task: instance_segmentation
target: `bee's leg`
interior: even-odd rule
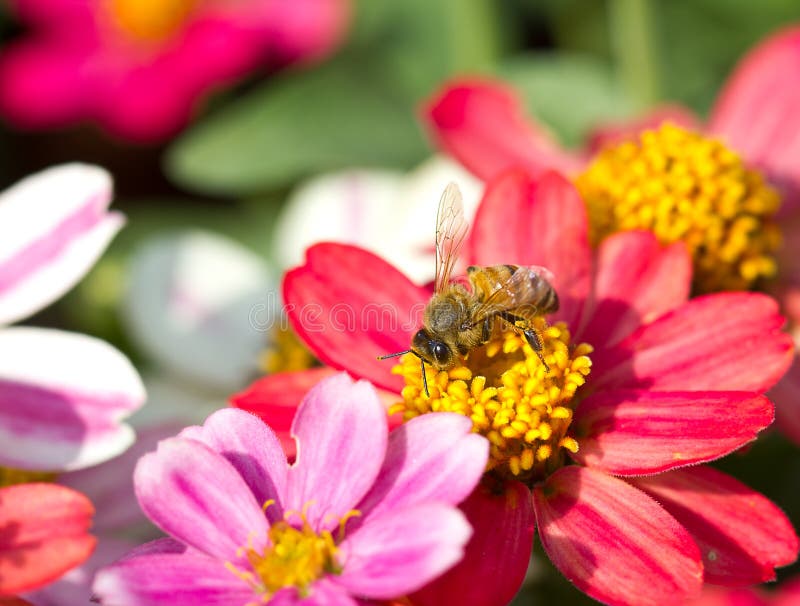
[[[531,327],[525,319],[503,311],[499,316],[509,323],[515,328],[521,330],[526,340],[537,355],[545,368],[545,371],[549,373],[550,369],[543,356],[543,343],[538,333],[535,328]]]
[[[491,337],[492,327],[492,322],[490,317],[487,317],[484,321],[482,329],[482,343],[488,342]]]

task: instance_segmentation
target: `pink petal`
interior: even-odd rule
[[[291,427],[299,404],[313,386],[337,372],[329,367],[321,367],[301,371],[277,373],[258,379],[243,391],[230,397],[231,406],[250,412],[258,416],[271,427],[278,437],[288,457],[292,460],[296,453],[296,444],[290,433]]]
[[[558,569],[580,589],[595,599],[613,605],[659,606],[678,602],[700,592],[703,579],[703,568],[698,548],[687,531],[651,498],[618,479],[596,470],[570,465],[560,469],[533,490],[533,498],[542,546]]]
[[[289,471],[286,496],[283,502],[285,510],[297,512],[304,511],[309,524],[316,530],[338,528],[340,519],[353,509],[370,489],[381,467],[386,451],[388,430],[385,410],[371,385],[363,381],[353,382],[344,372],[323,381],[311,390],[298,409],[291,431],[297,440],[297,460]]]
[[[642,131],[656,129],[665,123],[671,123],[690,130],[699,131],[703,126],[699,118],[688,108],[677,105],[664,105],[653,109],[640,117],[622,122],[599,124],[590,134],[587,146],[592,155],[598,153],[603,147],[616,144],[634,138]]]
[[[590,343],[597,349],[615,344],[628,335],[639,325],[653,321],[656,317],[685,303],[688,298],[691,283],[692,269],[691,260],[682,242],[663,248],[651,232],[620,232],[605,239],[599,247],[594,289],[593,306],[585,311],[584,330],[574,339]]]
[[[521,167],[537,175],[549,168],[573,173],[580,168],[579,160],[562,150],[534,125],[527,122],[523,114],[521,103],[515,92],[498,82],[487,80],[450,81],[423,107],[423,117],[436,144],[442,149],[457,159],[483,180],[493,179],[510,168]]]
[[[800,391],[800,360],[796,356],[792,365],[785,375],[769,393],[770,398],[776,403],[776,423],[783,433],[797,444],[800,444],[800,399],[798,395]]]
[[[274,501],[274,505],[265,510],[268,519],[274,522],[283,518],[282,497],[285,492],[288,467],[287,461],[279,440],[275,433],[257,417],[244,411],[229,408],[217,411],[207,419],[202,427],[193,432],[191,438],[202,442],[229,461],[249,487],[258,503],[263,505],[269,501]]]
[[[610,391],[592,395],[581,403],[575,415],[573,430],[580,449],[573,457],[579,463],[618,475],[648,474],[716,459],[737,449],[756,438],[757,434],[772,422],[774,415],[773,405],[765,396],[747,392],[680,392]]]
[[[95,547],[96,539],[87,533],[95,509],[86,497],[70,489],[52,484],[21,484],[0,489],[0,587],[0,594],[14,594],[32,590],[55,580],[67,571],[79,565],[90,556]]]
[[[232,464],[221,455],[199,441],[174,437],[160,443],[157,451],[144,456],[136,467],[134,481],[140,506],[147,516],[165,532],[185,543],[223,561],[237,562],[241,559],[237,553],[238,548],[251,545],[256,549],[262,548],[267,536],[267,520],[249,488]]]
[[[585,207],[573,185],[558,173],[547,172],[536,181],[523,171],[513,171],[505,174],[489,183],[486,192],[477,212],[470,243],[472,264],[485,266],[499,264],[540,265],[552,272],[554,285],[560,298],[560,310],[553,318],[562,319],[575,326],[580,317],[583,302],[590,291],[591,269],[591,256],[587,233],[587,220]]]
[[[773,34],[749,51],[730,77],[711,112],[710,130],[722,137],[751,163],[764,170],[772,181],[781,187],[790,198],[792,207],[796,207],[800,190],[800,168],[795,160],[800,154],[800,118],[796,110],[800,102],[800,82],[796,76],[800,68],[800,27],[792,26]]]
[[[800,579],[795,575],[792,579],[782,584],[777,596],[775,596],[772,606],[793,606],[800,603]]]
[[[420,326],[421,313],[430,298],[430,292],[413,284],[402,274],[384,261],[365,250],[349,245],[326,243],[308,248],[306,264],[287,273],[283,283],[283,295],[292,327],[321,361],[335,368],[346,370],[358,378],[364,378],[383,388],[399,392],[403,385],[402,377],[389,373],[394,363],[390,360],[377,361],[376,357],[409,349],[413,334]]]
[[[133,430],[122,421],[143,404],[145,397],[144,388],[137,372],[126,357],[110,345],[92,337],[48,329],[14,327],[0,330],[0,464],[24,469],[55,470],[75,470],[103,462],[125,451],[134,441]]]
[[[480,485],[461,506],[473,528],[473,534],[466,548],[464,558],[450,570],[411,596],[414,606],[437,606],[456,602],[460,606],[506,606],[516,594],[521,586],[530,561],[535,525],[534,514],[529,489],[521,483],[511,481],[502,486]]]
[[[0,111],[7,120],[21,128],[48,129],[60,127],[85,117],[91,102],[92,86],[87,86],[85,75],[93,50],[93,45],[83,41],[65,40],[63,36],[50,39],[40,36],[8,44],[0,58]],[[51,17],[57,16],[50,10]]]
[[[51,168],[28,177],[0,194],[0,325],[27,317],[60,297],[77,283],[92,267],[125,221],[120,214],[106,211],[112,196],[111,176],[103,169],[92,165],[68,164]]]
[[[192,551],[180,554],[154,554],[124,559],[102,570],[96,575],[93,586],[94,598],[105,606],[193,606],[200,604],[207,606],[244,606],[257,600],[257,595],[249,585],[226,568],[224,562]]]
[[[798,538],[785,514],[768,499],[728,475],[706,466],[699,466],[674,471],[656,476],[629,479],[630,483],[649,494],[655,499],[691,533],[702,551],[706,582],[730,586],[755,584],[775,579],[774,568],[795,562],[798,554]]]
[[[436,413],[419,416],[390,432],[385,460],[376,480],[370,491],[357,507],[368,518],[399,508],[423,503],[436,502],[456,505],[465,499],[473,490],[482,476],[488,457],[488,441],[481,436],[471,433],[472,423],[466,416],[453,413]]]
[[[418,589],[447,570],[462,558],[464,547],[472,533],[465,517],[458,509],[439,503],[425,503],[409,507],[386,510],[381,514],[370,517],[369,521],[345,539],[341,546],[343,553],[343,573],[334,578],[335,582],[345,587],[353,594],[375,599],[386,599],[407,594]]]
[[[793,347],[790,337],[781,331],[784,321],[774,300],[762,294],[737,292],[710,295],[695,298],[679,308],[638,329],[616,347],[593,357],[593,369],[588,382],[596,389],[625,388],[647,388],[651,390],[721,390],[766,391],[780,379],[791,364]]]

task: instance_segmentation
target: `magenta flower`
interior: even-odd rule
[[[243,0],[231,3],[225,0],[165,0],[11,0],[16,13],[32,32],[0,53],[0,111],[16,125],[26,128],[53,128],[84,120],[94,120],[116,136],[137,141],[162,140],[187,124],[200,98],[217,86],[229,84],[261,66],[272,66],[326,55],[340,40],[349,17],[349,0]]]
[[[441,413],[416,420],[389,434],[384,409],[372,387],[340,374],[322,382],[310,392],[298,410],[292,429],[298,443],[297,462],[289,466],[276,435],[256,417],[236,409],[221,410],[210,416],[203,427],[190,427],[177,437],[161,442],[157,451],[142,458],[135,471],[136,494],[145,513],[172,538],[147,544],[98,574],[93,588],[97,599],[106,605],[191,604],[315,604],[358,605],[364,599],[388,599],[414,591],[459,561],[472,530],[455,505],[474,489],[486,465],[489,447],[485,439],[471,433],[471,422],[461,415]]]

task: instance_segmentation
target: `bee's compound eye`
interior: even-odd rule
[[[443,343],[439,342],[434,342],[432,345],[431,350],[434,357],[439,364],[445,364],[449,359],[449,350],[448,346]]]

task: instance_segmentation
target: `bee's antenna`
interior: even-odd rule
[[[418,355],[410,349],[403,351],[399,352],[380,356],[378,356],[377,360],[382,360],[390,358],[396,357],[410,353],[415,353],[413,354]]]
[[[420,359],[421,365],[421,370],[424,388],[427,397],[430,397],[425,369],[425,361],[415,350],[410,349],[404,351],[380,356],[376,359],[382,360],[390,358],[396,357],[410,353],[416,356]]]

